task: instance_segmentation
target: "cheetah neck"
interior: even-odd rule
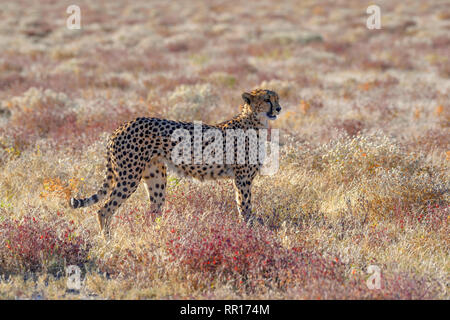
[[[250,108],[244,105],[241,112],[230,120],[224,122],[217,125],[217,126],[222,127],[231,127],[252,128],[256,128],[265,129],[269,128],[268,120],[266,116],[262,116],[250,110]]]

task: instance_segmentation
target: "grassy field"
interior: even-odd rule
[[[85,1],[76,1],[81,9],[81,30],[66,29],[68,1],[8,1],[0,5],[0,299],[449,299],[449,281],[450,41],[450,13],[447,1],[380,1],[382,30],[369,30],[366,26],[368,2],[357,0],[335,1],[194,1]],[[105,172],[105,149],[109,134],[121,123],[140,115],[212,123],[225,120],[238,113],[242,92],[260,87],[278,91],[283,112],[272,125],[280,130],[280,167],[277,175],[256,177],[253,187],[253,212],[264,220],[266,225],[250,228],[239,220],[231,181],[201,183],[170,174],[166,206],[163,215],[152,223],[148,215],[149,205],[143,186],[122,206],[113,219],[113,237],[108,243],[100,234],[95,215],[100,206],[74,210],[67,205],[71,196],[91,196],[101,185]],[[68,290],[66,271],[68,265],[77,265],[81,271],[81,290]],[[382,287],[370,290],[367,284],[371,264],[380,267]]]

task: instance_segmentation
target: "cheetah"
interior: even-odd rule
[[[194,151],[188,152],[188,159],[192,160],[198,143],[192,136],[196,128],[196,123],[175,121],[163,119],[141,117],[134,120],[124,123],[112,134],[107,145],[107,171],[103,184],[97,193],[88,198],[77,199],[70,198],[70,207],[75,208],[86,207],[96,203],[109,195],[109,198],[97,214],[100,229],[107,238],[110,234],[110,224],[113,214],[136,189],[143,178],[150,205],[150,210],[154,216],[160,215],[165,201],[167,177],[167,168],[175,170],[179,174],[200,180],[211,179],[232,178],[235,191],[238,211],[245,222],[253,225],[254,218],[252,214],[251,199],[251,187],[252,181],[262,166],[261,162],[250,161],[251,155],[255,153],[251,150],[248,137],[228,145],[222,139],[224,148],[234,161],[219,161],[207,163],[203,160],[195,162],[179,161],[173,156],[182,138],[173,139],[177,132],[184,130],[187,134],[188,140],[194,147]],[[200,142],[202,151],[206,151],[208,145],[216,139],[220,144],[220,135],[224,136],[234,130],[242,130],[241,132],[252,130],[269,129],[268,121],[276,119],[280,112],[279,98],[276,92],[264,89],[257,89],[250,92],[243,92],[242,97],[244,103],[240,105],[240,113],[230,120],[214,125],[202,124],[198,126],[202,132],[212,129],[219,133],[218,137]],[[239,148],[243,148],[245,159],[236,160],[239,156],[237,152]],[[217,152],[216,160],[226,156]],[[215,151],[210,153],[215,156]]]

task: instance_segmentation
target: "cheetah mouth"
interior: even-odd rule
[[[271,120],[274,120],[278,117],[275,115],[273,115],[269,113],[266,113],[267,117]]]

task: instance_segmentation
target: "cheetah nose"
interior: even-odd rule
[[[278,112],[282,111],[281,110],[281,107],[277,107],[276,110]]]

